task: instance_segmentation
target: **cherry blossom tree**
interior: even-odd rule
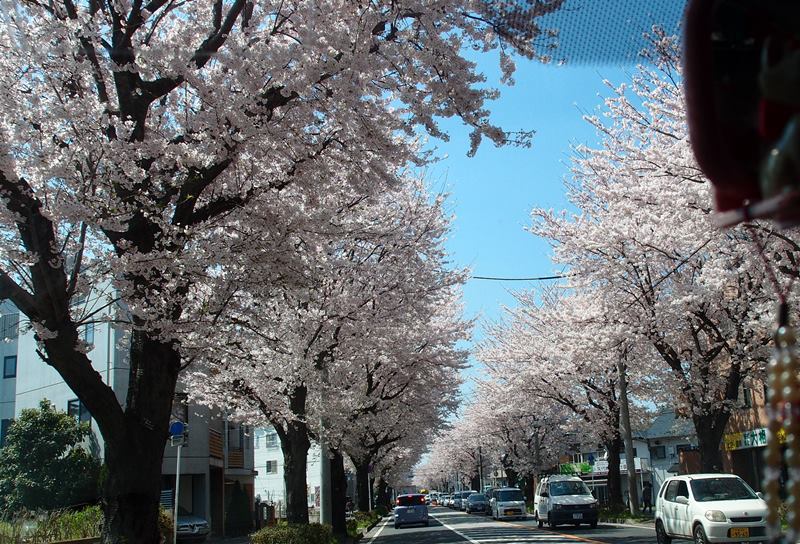
[[[324,438],[355,460],[363,497],[368,467],[382,449],[404,438],[412,421],[420,428],[436,425],[453,400],[465,354],[454,345],[467,334],[468,324],[461,321],[456,288],[465,279],[462,272],[445,270],[442,240],[450,225],[442,212],[443,199],[430,200],[421,183],[405,183],[390,191],[343,206],[324,231],[302,233],[301,283],[270,284],[257,263],[241,266],[250,275],[243,281],[234,273],[225,276],[237,281],[213,291],[229,291],[225,316],[216,323],[227,343],[212,350],[204,335],[195,335],[192,349],[199,361],[188,378],[194,396],[203,402],[223,404],[234,416],[256,423],[268,421],[277,431],[284,454],[284,476],[287,492],[287,517],[301,523],[309,519],[305,496],[307,454],[311,439]],[[426,396],[442,397],[437,405]]]
[[[774,295],[758,256],[757,244],[793,263],[798,257],[792,236],[778,235],[759,225],[745,226],[719,231],[713,223],[710,187],[693,158],[688,139],[676,41],[656,31],[649,64],[641,66],[630,84],[612,88],[604,110],[605,118],[588,117],[603,138],[601,148],[579,147],[568,197],[579,213],[572,214],[535,210],[533,233],[551,241],[555,248],[555,261],[569,270],[568,288],[596,298],[606,308],[598,333],[601,337],[628,336],[631,365],[663,378],[663,385],[677,404],[690,414],[698,435],[702,469],[708,471],[721,469],[720,442],[743,379],[761,374],[767,355]]]
[[[351,189],[364,194],[380,192],[400,165],[426,162],[413,142],[418,128],[445,139],[437,118],[459,116],[471,130],[472,153],[484,137],[498,144],[526,143],[529,135],[507,133],[490,123],[485,101],[496,96],[461,51],[503,47],[502,66],[508,79],[513,72],[512,50],[534,59],[536,45],[545,35],[535,19],[560,7],[562,1],[538,2],[522,16],[482,1],[362,3],[255,2],[244,0],[185,3],[134,0],[124,3],[100,0],[44,2],[25,0],[0,11],[0,89],[0,189],[4,195],[1,297],[11,300],[32,323],[44,357],[94,415],[106,444],[108,476],[104,481],[104,541],[156,542],[159,477],[171,401],[180,368],[183,309],[196,282],[216,273],[215,265],[232,252],[225,236],[242,225],[268,219],[255,241],[269,240],[306,209],[325,205],[325,196]],[[98,281],[111,281],[131,329],[131,377],[124,407],[92,368],[77,329],[96,317],[71,304]],[[279,280],[293,271],[267,243],[260,250],[275,259],[265,264]],[[263,208],[283,212],[277,215],[252,213]],[[282,211],[280,202],[295,202]]]
[[[509,315],[506,321],[491,327],[479,351],[479,359],[487,366],[490,376],[521,394],[547,405],[555,405],[579,418],[583,425],[573,427],[573,446],[602,443],[608,453],[608,479],[609,499],[612,506],[622,505],[620,462],[623,440],[620,428],[619,379],[617,362],[620,355],[621,339],[597,327],[603,320],[603,308],[596,305],[596,298],[583,293],[566,296],[551,290],[540,293],[531,292],[517,293],[518,306],[507,311]]]
[[[515,378],[491,372],[477,383],[474,396],[476,400],[466,412],[465,417],[471,417],[489,439],[487,455],[491,462],[503,470],[509,486],[531,484],[534,477],[542,471],[556,466],[560,456],[569,450],[571,436],[575,436],[579,423],[571,413],[558,404],[542,397],[531,397],[529,392],[520,388],[521,383]],[[511,376],[515,376],[522,370],[521,366]],[[506,369],[511,370],[511,364]]]

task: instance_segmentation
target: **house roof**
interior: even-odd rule
[[[659,438],[673,438],[695,436],[696,434],[692,420],[688,418],[678,418],[673,410],[660,412],[655,418],[649,428],[639,433],[642,438],[650,439]]]

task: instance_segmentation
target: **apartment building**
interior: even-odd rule
[[[255,479],[255,494],[263,502],[273,505],[278,516],[285,510],[286,501],[286,492],[283,476],[284,460],[277,433],[272,427],[255,428],[254,435],[254,454],[256,470],[258,474]],[[317,443],[312,443],[308,456],[307,467],[307,503],[310,509],[312,517],[319,512],[320,501],[321,470],[320,455],[320,449]]]
[[[181,465],[179,505],[186,511],[209,520],[213,534],[224,534],[225,511],[233,487],[238,482],[248,495],[252,506],[255,475],[252,432],[248,427],[230,422],[217,410],[187,402],[186,393],[178,393],[174,402],[173,419],[185,422],[188,426],[187,440],[181,451]],[[40,400],[47,398],[57,409],[67,411],[81,421],[88,422],[92,432],[87,446],[102,461],[104,454],[104,442],[91,414],[53,368],[49,366],[38,356],[33,333],[13,305],[4,302],[0,307],[0,332],[6,340],[0,343],[0,356],[3,360],[3,373],[0,382],[0,446],[4,443],[6,432],[13,419],[25,408],[37,408]],[[122,330],[103,320],[102,311],[97,318],[98,323],[86,325],[82,328],[83,338],[90,347],[88,354],[94,368],[114,391],[120,404],[124,406],[129,378],[127,338]],[[162,496],[172,503],[176,481],[177,447],[166,443],[163,462]],[[101,306],[97,295],[94,303]]]

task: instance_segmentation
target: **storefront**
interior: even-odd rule
[[[725,470],[741,477],[755,490],[761,491],[765,468],[764,453],[767,442],[767,428],[758,428],[746,431],[724,434],[723,439],[723,445],[725,453]],[[785,440],[785,436],[778,436],[782,444]]]

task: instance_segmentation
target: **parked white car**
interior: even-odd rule
[[[489,512],[493,519],[501,520],[504,519],[524,519],[527,517],[525,501],[522,491],[518,488],[500,488],[491,490],[489,497]]]
[[[534,500],[534,516],[540,528],[546,523],[553,528],[560,524],[571,524],[577,526],[584,524],[589,524],[591,528],[596,528],[598,521],[598,502],[584,482],[579,476],[554,475],[543,478],[537,488]]]
[[[766,524],[767,504],[740,477],[727,474],[697,474],[672,477],[663,482],[656,498],[655,519],[657,542],[661,544],[670,544],[673,538],[694,540],[696,544],[724,542],[766,542]]]

